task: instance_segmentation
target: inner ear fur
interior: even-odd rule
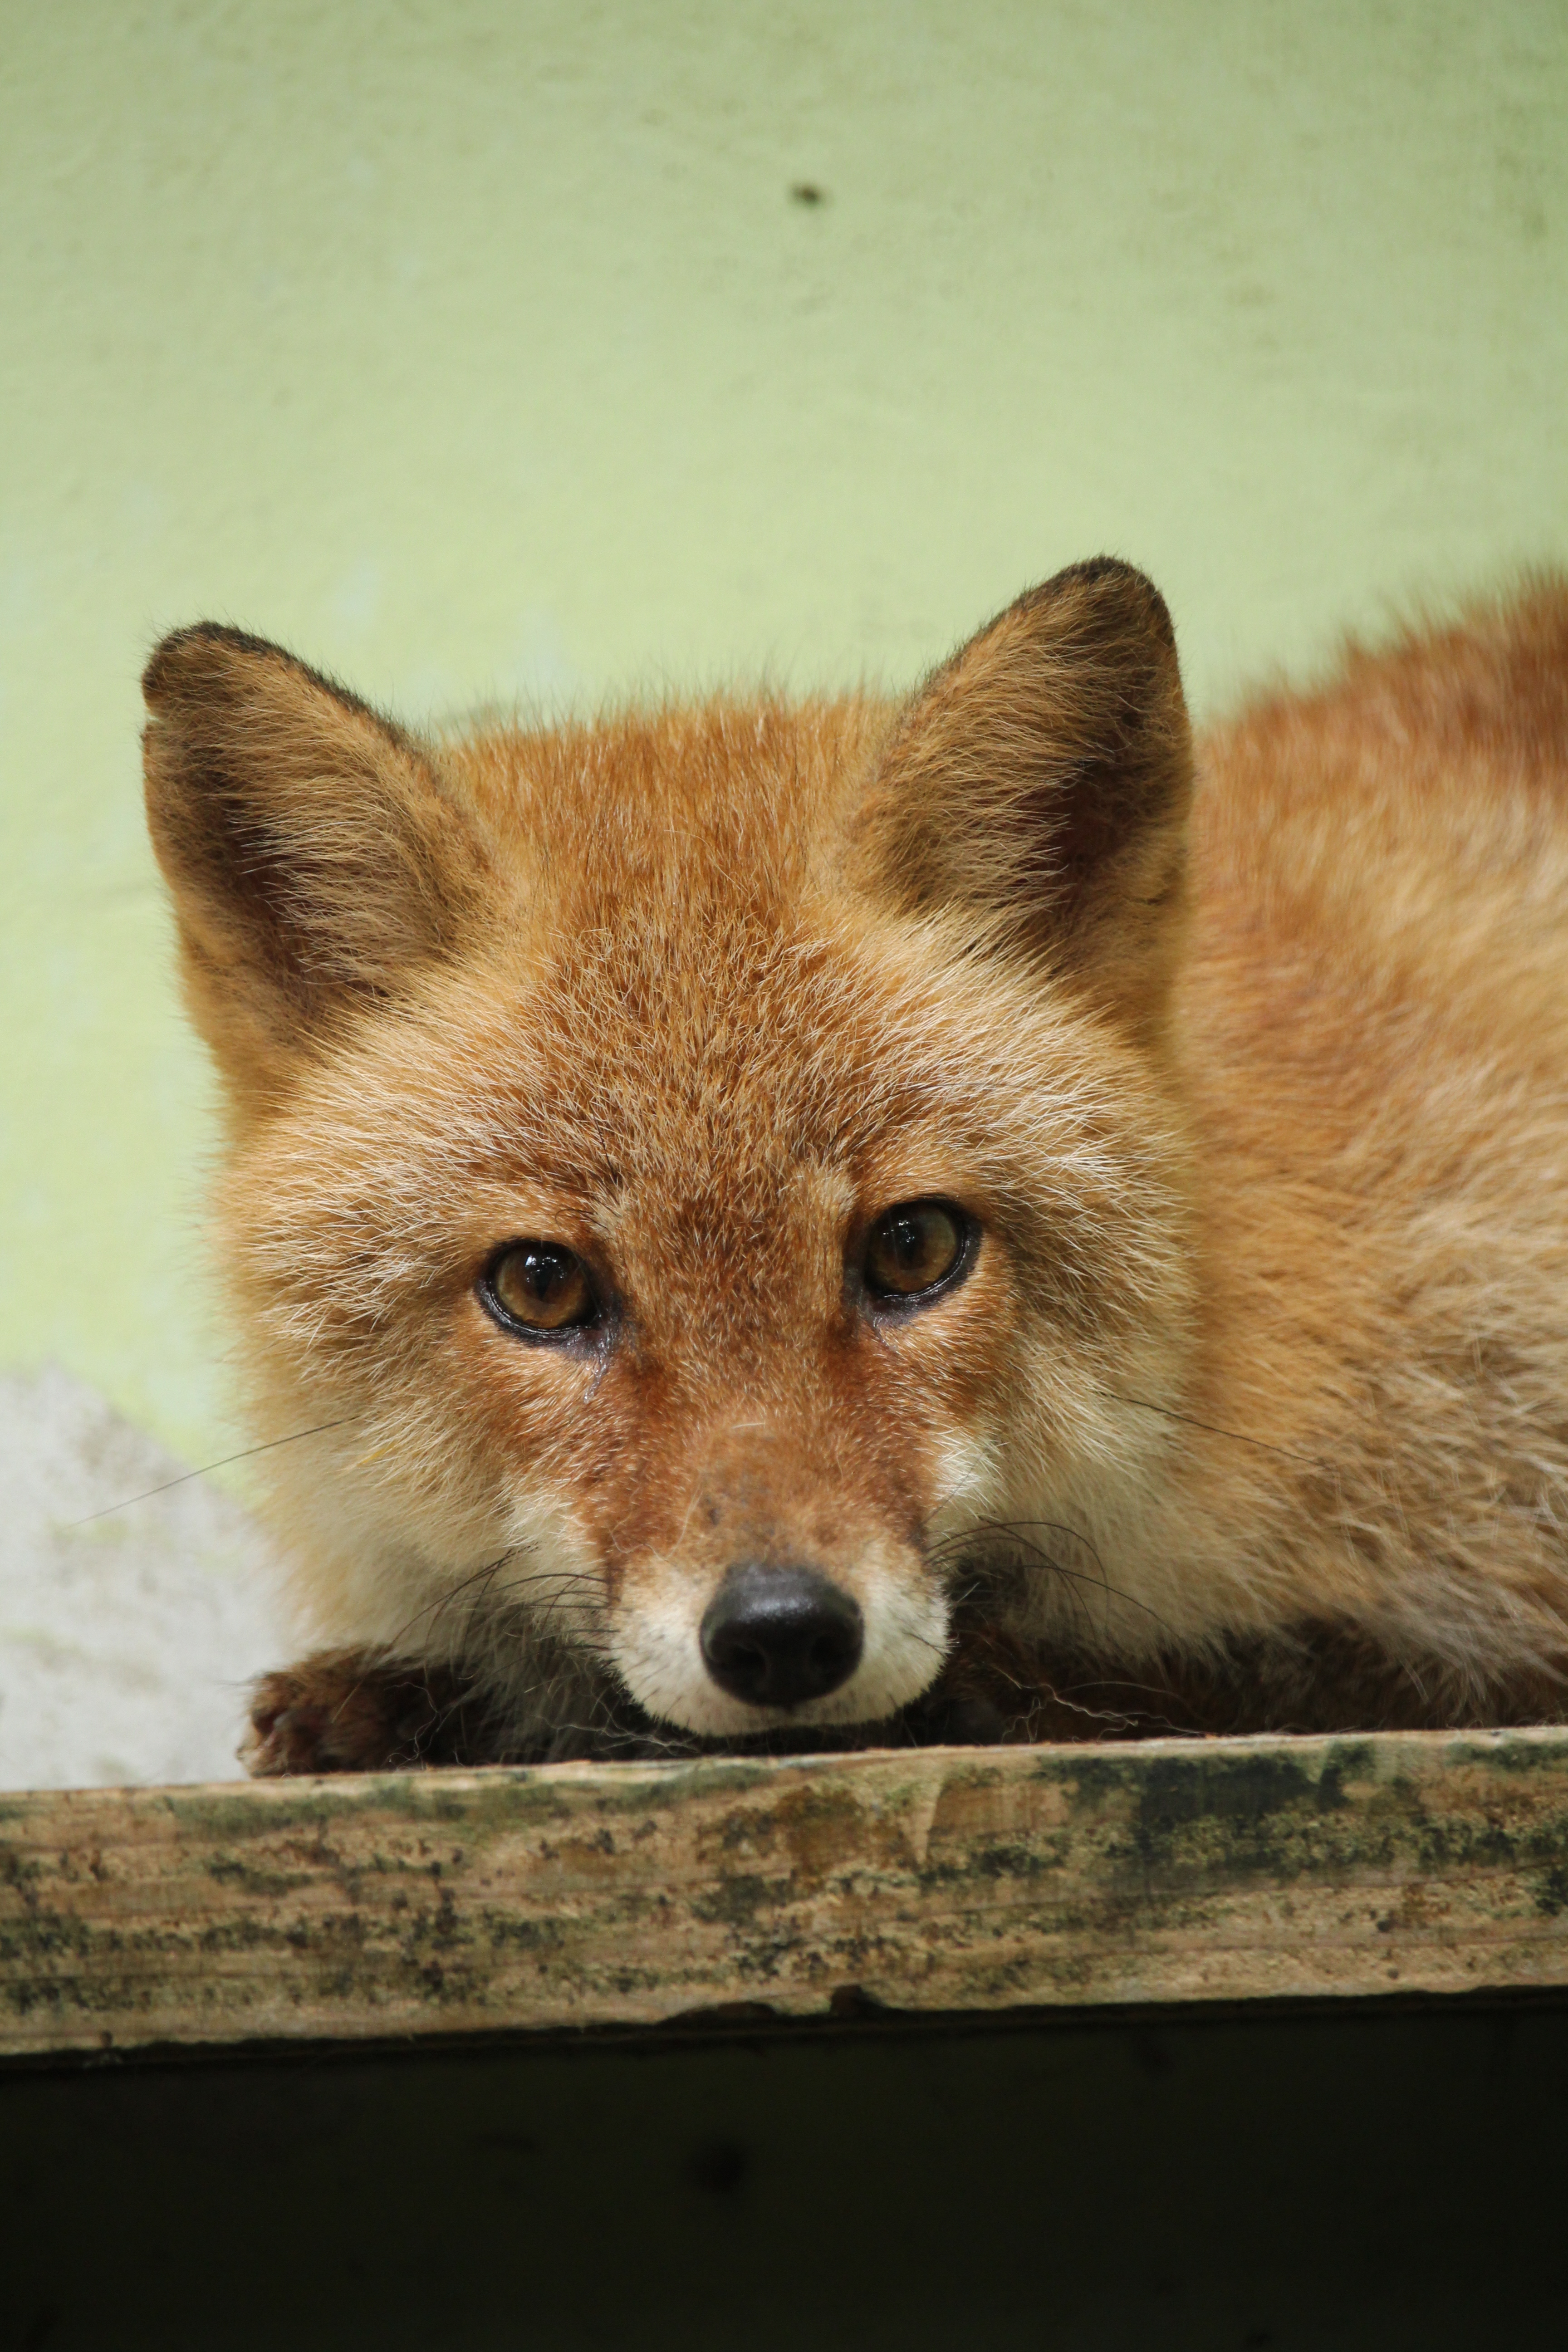
[[[860,854],[871,861],[877,885],[910,912],[952,911],[971,923],[977,941],[1043,961],[1138,1030],[1159,1022],[1179,943],[1193,778],[1191,734],[1169,613],[1155,587],[1130,564],[1106,557],[1072,566],[1020,597],[924,682],[899,721],[863,811]]]
[[[428,753],[410,736],[276,646],[218,625],[202,624],[170,635],[155,649],[142,681],[150,717],[143,739],[146,805],[153,847],[174,899],[192,1010],[238,1092],[275,1085],[280,1066],[331,1029],[352,1004],[393,994],[413,969],[451,950],[460,933],[484,864],[470,822],[444,789]]]

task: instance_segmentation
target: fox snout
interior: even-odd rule
[[[610,1614],[609,1660],[635,1701],[658,1718],[706,1737],[740,1738],[790,1726],[858,1724],[884,1720],[920,1696],[940,1672],[950,1639],[948,1598],[923,1561],[900,1545],[874,1538],[824,1567],[789,1551],[779,1560],[753,1557],[715,1571],[664,1557],[628,1580]]]
[[[928,1557],[921,1513],[889,1463],[879,1480],[869,1449],[835,1460],[831,1432],[816,1421],[797,1428],[697,1434],[683,1462],[668,1462],[665,1501],[637,1551],[616,1568],[606,1558],[608,1656],[633,1697],[654,1716],[704,1736],[741,1737],[787,1725],[877,1722],[919,1696],[939,1673],[949,1638],[946,1583]]]

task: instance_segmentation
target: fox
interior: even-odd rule
[[[1106,556],[1068,567],[1013,602],[908,694],[721,695],[417,734],[267,640],[205,622],[164,637],[144,675],[146,813],[174,914],[185,1002],[221,1079],[223,1136],[211,1236],[226,1331],[287,1560],[301,1656],[254,1690],[247,1760],[258,1774],[893,1744],[1477,1725],[1563,1718],[1568,1690],[1568,581],[1549,575],[1346,653],[1319,685],[1266,689],[1194,739],[1167,604],[1131,563]]]

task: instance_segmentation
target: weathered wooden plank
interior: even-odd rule
[[[0,2049],[26,2050],[649,2021],[736,2000],[820,2012],[843,1988],[914,2011],[1568,1984],[1568,1729],[973,1750],[935,1748],[827,1758],[413,1774],[178,1790],[47,1792],[0,1799]]]

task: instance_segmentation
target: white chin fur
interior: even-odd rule
[[[877,1723],[919,1696],[936,1677],[948,1645],[948,1611],[942,1595],[880,1570],[856,1578],[866,1641],[859,1664],[845,1685],[817,1700],[791,1708],[752,1706],[725,1693],[708,1673],[700,1651],[700,1624],[713,1591],[705,1584],[693,1591],[689,1579],[671,1571],[659,1578],[656,1593],[644,1589],[620,1619],[611,1638],[610,1657],[636,1701],[655,1717],[700,1736],[731,1738],[778,1728]]]

